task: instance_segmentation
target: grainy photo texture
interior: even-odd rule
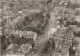
[[[0,0],[0,56],[80,56],[80,0]]]

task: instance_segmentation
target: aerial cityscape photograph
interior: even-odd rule
[[[80,56],[80,0],[0,0],[0,56]]]

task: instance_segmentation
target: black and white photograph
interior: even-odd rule
[[[0,56],[80,56],[80,0],[0,0]]]

